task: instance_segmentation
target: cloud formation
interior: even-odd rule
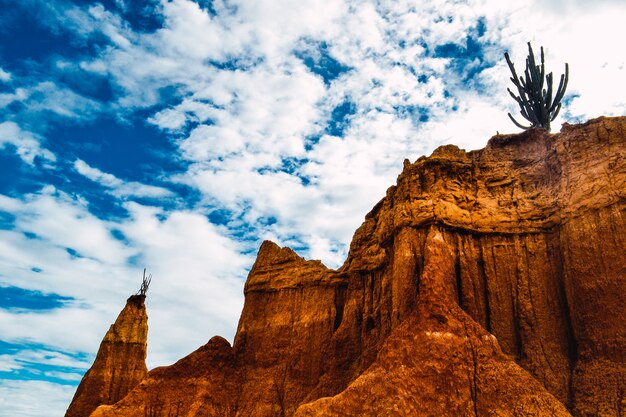
[[[87,178],[107,188],[112,195],[118,198],[133,197],[158,198],[168,197],[173,195],[172,191],[165,188],[148,185],[132,181],[124,181],[111,174],[102,171],[96,168],[90,166],[84,161],[77,159],[74,163],[74,167],[77,172]]]
[[[524,1],[507,4],[495,0],[374,2],[365,0],[306,0],[297,2],[268,0],[160,1],[95,3],[27,0],[4,17],[4,48],[0,48],[0,147],[8,181],[0,181],[0,286],[68,298],[56,308],[9,308],[0,304],[0,335],[8,347],[0,344],[0,375],[24,379],[0,383],[0,390],[29,404],[28,396],[39,395],[31,407],[0,404],[15,415],[50,415],[45,409],[62,411],[73,390],[62,384],[74,384],[128,295],[136,291],[145,265],[155,277],[149,293],[150,329],[149,366],[165,365],[196,348],[216,333],[232,338],[243,300],[242,285],[261,240],[270,239],[335,268],[342,264],[353,232],[399,174],[405,157],[413,160],[448,142],[470,150],[482,147],[490,136],[515,130],[505,113],[518,111],[506,93],[509,74],[501,54],[507,49],[519,66],[526,57],[526,41],[546,48],[547,68],[560,75],[565,61],[571,65],[570,86],[557,125],[598,116],[626,114],[625,49],[616,45],[626,34],[624,5],[614,1]],[[7,30],[25,40],[22,50],[11,49]],[[102,131],[100,144],[89,138]]]
[[[30,165],[34,164],[36,157],[44,161],[49,163],[53,162],[57,159],[54,154],[41,146],[42,138],[36,134],[22,129],[14,122],[7,121],[0,124],[0,147],[6,150],[8,145],[12,145],[15,149],[15,153],[25,162]]]

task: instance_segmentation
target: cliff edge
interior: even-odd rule
[[[484,149],[467,152],[449,144],[405,166],[396,183],[368,215],[354,235],[347,260],[339,270],[329,270],[320,261],[306,261],[290,250],[265,241],[245,284],[245,302],[233,346],[218,338],[170,367],[155,369],[120,401],[97,409],[91,417],[170,416],[428,416],[623,416],[626,411],[626,117],[600,118],[578,125],[565,125],[558,135],[534,128],[519,134],[494,136]]]

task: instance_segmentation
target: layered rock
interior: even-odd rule
[[[618,415],[626,409],[625,389],[626,313],[626,243],[625,239],[626,177],[626,118],[600,118],[579,126],[566,125],[560,134],[550,135],[541,130],[531,130],[521,134],[493,137],[485,149],[466,153],[453,146],[440,147],[430,158],[421,157],[415,164],[407,164],[397,183],[371,213],[355,235],[346,267],[352,274],[388,276],[398,250],[398,238],[407,233],[412,235],[411,242],[423,241],[426,227],[434,223],[443,227],[456,252],[458,304],[481,325],[496,336],[503,349],[578,415]],[[392,315],[388,308],[381,305],[380,310]],[[421,259],[422,249],[412,255]],[[392,290],[398,278],[390,279]]]
[[[275,243],[265,242],[261,247],[256,261],[251,270],[244,289],[246,300],[237,330],[234,346],[243,375],[240,402],[241,409],[238,415],[270,415],[274,416],[291,415],[317,385],[324,372],[324,366],[329,356],[327,348],[340,321],[336,312],[336,305],[341,297],[341,286],[344,280],[340,275],[328,269],[318,261],[306,261],[287,248],[279,248]]]
[[[355,234],[346,263],[337,271],[329,270],[318,261],[305,261],[289,249],[265,242],[245,286],[246,300],[232,350],[225,346],[190,355],[205,364],[205,373],[186,379],[178,379],[163,370],[153,372],[121,402],[106,408],[106,417],[141,415],[154,395],[175,399],[175,387],[183,387],[185,407],[167,406],[149,416],[184,416],[219,415],[211,404],[220,404],[234,416],[412,415],[480,415],[529,416],[533,415],[618,416],[626,412],[626,221],[626,118],[599,118],[583,125],[567,126],[556,136],[541,130],[493,137],[485,149],[469,152],[447,145],[405,166],[396,183],[368,215]],[[189,372],[176,364],[176,376]]]
[[[419,281],[419,293],[416,307],[400,325],[396,326],[382,346],[374,363],[336,397],[323,398],[301,406],[296,413],[296,417],[327,416],[359,416],[363,417],[396,416],[527,416],[531,415],[552,416],[570,416],[566,408],[527,372],[501,351],[496,338],[470,318],[457,304],[455,255],[437,227],[432,226],[426,241],[424,257],[424,269]]]
[[[101,344],[94,362],[83,378],[66,413],[65,417],[88,417],[99,405],[116,403],[126,396],[128,392],[146,378],[148,372],[145,362],[147,350],[148,319],[145,304],[145,295],[133,295],[127,301],[126,305],[106,334]]]
[[[97,408],[90,416],[95,417],[105,417],[118,415],[151,417],[168,416],[199,416],[228,417],[234,415],[237,409],[237,389],[241,382],[230,343],[217,335],[204,346],[170,366],[156,368],[127,396],[113,406],[103,405]]]

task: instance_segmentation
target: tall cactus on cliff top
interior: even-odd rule
[[[569,71],[568,64],[565,64],[565,74],[561,76],[559,84],[553,99],[553,73],[545,74],[544,57],[543,47],[541,47],[541,65],[536,65],[533,51],[530,42],[528,44],[529,52],[526,62],[524,77],[518,76],[507,52],[504,55],[512,75],[511,80],[517,88],[520,96],[516,96],[508,87],[507,89],[512,98],[518,103],[522,116],[532,124],[528,126],[524,126],[516,121],[509,112],[508,115],[515,125],[523,129],[528,129],[534,127],[540,127],[550,131],[550,122],[556,118],[561,108],[561,101],[567,87]],[[548,88],[543,88],[545,83]]]

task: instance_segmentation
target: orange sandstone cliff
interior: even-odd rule
[[[344,266],[332,271],[318,261],[306,261],[287,248],[264,242],[245,285],[245,303],[233,346],[218,336],[174,365],[153,370],[120,401],[98,400],[101,406],[91,413],[85,406],[80,413],[69,414],[90,380],[113,380],[86,374],[68,414],[75,417],[256,416],[623,416],[626,411],[626,118],[599,118],[582,125],[565,125],[560,133],[552,135],[538,128],[514,135],[497,135],[482,150],[466,152],[448,144],[414,163],[406,162],[397,182],[367,216],[355,234]],[[103,398],[108,385],[92,383],[92,398]],[[108,375],[99,354],[93,367]]]
[[[83,378],[66,413],[66,417],[77,417],[88,416],[99,406],[103,404],[114,404],[126,396],[128,392],[146,378],[148,373],[145,362],[147,350],[148,319],[145,304],[145,295],[132,295],[127,301],[126,305],[106,334],[101,344],[94,363]]]

